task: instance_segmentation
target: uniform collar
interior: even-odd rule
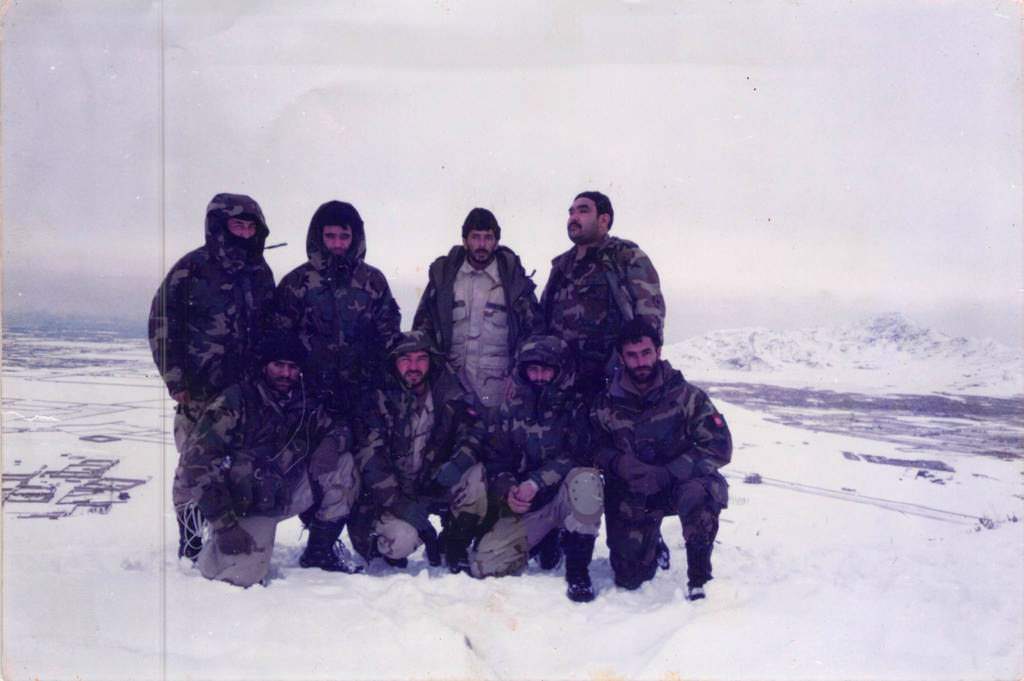
[[[495,283],[499,283],[499,275],[498,271],[497,258],[493,258],[489,264],[482,270],[479,270],[473,267],[469,260],[468,253],[459,270],[459,273],[468,275],[472,275],[473,273],[480,272],[487,274]]]

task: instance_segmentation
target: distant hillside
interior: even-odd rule
[[[917,390],[1003,394],[1024,393],[1024,354],[994,341],[951,336],[915,325],[898,314],[885,314],[856,324],[785,331],[762,328],[748,328],[716,331],[666,347],[663,355],[690,375],[723,380],[812,384],[821,387],[837,384],[864,389]]]

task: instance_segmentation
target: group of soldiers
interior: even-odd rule
[[[172,492],[179,525],[179,555],[193,560],[204,576],[247,587],[267,578],[277,523],[298,514],[309,533],[300,566],[353,574],[377,558],[400,570],[421,545],[428,563],[479,577],[520,574],[533,557],[548,571],[564,562],[568,599],[583,603],[596,597],[588,570],[603,515],[607,518],[607,539],[616,586],[635,590],[671,561],[660,525],[665,514],[679,515],[685,540],[689,599],[704,598],[720,511],[727,505],[727,483],[718,471],[731,458],[730,430],[707,396],[660,356],[665,309],[657,274],[648,256],[633,243],[608,235],[615,217],[609,198],[591,190],[573,198],[566,228],[573,247],[555,258],[540,299],[516,252],[501,244],[501,228],[491,210],[473,208],[462,225],[462,242],[434,261],[410,331],[402,333],[400,310],[381,271],[366,263],[366,229],[351,203],[328,201],[313,214],[306,237],[307,260],[276,285],[263,255],[268,228],[258,203],[246,195],[217,194],[206,209],[205,245],[185,255],[168,273],[151,306],[149,333],[154,358],[176,408],[173,437],[180,455]],[[344,526],[363,562],[355,560],[340,539]]]

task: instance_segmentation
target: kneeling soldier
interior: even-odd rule
[[[704,597],[703,585],[711,579],[711,552],[718,528],[720,511],[727,506],[727,483],[718,470],[731,459],[731,436],[725,421],[703,391],[687,382],[668,362],[660,359],[661,340],[657,331],[639,319],[625,324],[617,342],[623,369],[594,403],[592,417],[600,444],[595,459],[606,475],[608,543],[616,585],[632,590],[653,577],[657,568],[657,550],[661,521],[666,514],[677,514],[681,520],[688,564],[688,597],[692,600]]]
[[[364,490],[349,530],[354,546],[368,561],[380,556],[393,566],[405,567],[409,555],[425,542],[429,562],[438,566],[442,550],[451,572],[468,571],[467,548],[475,533],[485,508],[483,468],[477,463],[486,430],[472,406],[473,396],[449,369],[425,332],[415,331],[399,335],[389,353],[392,370],[386,378],[385,389],[373,392],[359,419],[359,447],[357,458]],[[428,516],[439,512],[446,521],[441,545]]]
[[[290,334],[276,334],[265,339],[260,348],[261,373],[257,379],[230,387],[208,405],[184,444],[183,476],[195,502],[209,522],[212,535],[199,552],[196,562],[203,576],[246,587],[265,579],[269,569],[277,523],[301,513],[310,518],[308,545],[299,562],[303,566],[343,572],[357,571],[354,565],[336,552],[335,545],[358,493],[358,479],[351,450],[351,432],[348,426],[333,419],[303,388],[301,369],[306,354],[300,342]]]
[[[564,529],[562,544],[566,560],[567,595],[572,601],[587,602],[595,597],[588,571],[603,509],[602,479],[596,469],[577,465],[586,436],[587,419],[581,401],[573,390],[573,375],[567,344],[553,336],[534,336],[527,340],[518,353],[514,374],[515,392],[502,407],[485,466],[488,480],[489,519],[497,519],[492,528],[481,538],[470,560],[473,575],[480,577],[519,573],[526,565],[530,552],[543,542],[557,544],[559,531]]]

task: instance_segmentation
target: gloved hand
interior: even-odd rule
[[[393,503],[388,510],[396,517],[410,524],[419,532],[432,531],[433,527],[429,521],[429,507],[427,502],[409,498],[410,497],[402,497]]]
[[[639,460],[635,455],[628,453],[622,453],[613,460],[612,471],[627,484],[628,489],[632,492],[648,496],[656,494],[671,483],[672,477],[666,467],[646,464]]]
[[[434,476],[432,481],[436,483],[447,490],[457,484],[463,475],[463,471],[453,462],[449,461],[440,467]]]
[[[216,541],[218,549],[225,555],[235,555],[251,553],[255,547],[254,541],[251,535],[236,522],[216,531]]]
[[[682,454],[674,459],[665,466],[674,478],[680,481],[686,481],[695,475],[694,466],[694,460],[687,454]]]
[[[510,509],[515,513],[520,514],[526,513],[529,509],[532,501],[538,491],[538,485],[532,480],[527,480],[522,483],[515,485],[509,489],[506,499]]]
[[[427,560],[430,566],[436,567],[442,565],[442,558],[439,540],[436,532],[432,526],[426,530],[422,530],[418,533],[421,540],[424,544],[424,548]]]

